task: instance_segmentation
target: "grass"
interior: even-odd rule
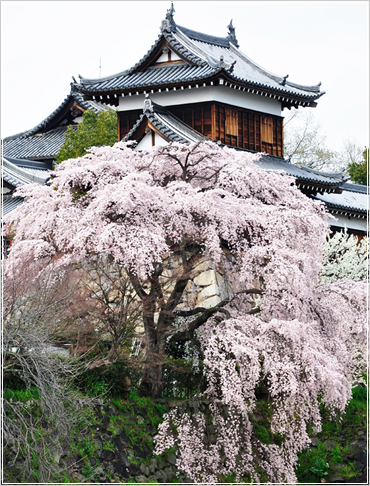
[[[367,389],[361,385],[353,389],[352,397],[347,405],[345,413],[342,417],[331,418],[327,410],[322,405],[321,410],[323,419],[322,424],[322,431],[318,436],[320,440],[318,444],[317,448],[309,448],[299,454],[299,461],[296,472],[299,483],[317,483],[327,476],[325,466],[327,463],[333,472],[340,466],[340,475],[345,478],[349,478],[357,474],[352,461],[344,462],[343,457],[353,452],[348,445],[359,438],[358,431],[363,429],[366,433],[367,423]],[[324,447],[324,442],[329,439],[335,439],[337,443],[332,451],[327,451]]]

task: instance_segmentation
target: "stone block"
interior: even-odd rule
[[[148,476],[149,476],[149,470],[148,466],[147,466],[143,464],[141,464],[140,467],[140,471],[141,471],[143,475]]]
[[[328,451],[333,451],[337,444],[337,441],[332,439],[327,439],[329,440],[325,440],[323,444],[323,448]]]
[[[341,475],[337,474],[333,474],[326,477],[326,482],[329,483],[342,483],[344,482],[344,478]]]
[[[167,460],[168,463],[174,466],[176,465],[176,457],[174,453],[170,453]]]
[[[164,471],[168,479],[168,481],[170,481],[176,477],[176,469],[173,467],[168,467],[164,469]]]
[[[354,458],[353,456],[354,462],[354,466],[357,471],[362,471],[367,465],[367,453],[363,450],[354,454]]]
[[[158,482],[163,483],[167,483],[168,481],[168,479],[166,473],[162,470],[160,470],[156,472],[154,476],[156,477]]]
[[[213,270],[208,270],[195,277],[194,279],[194,283],[199,286],[206,286],[210,285],[215,284],[217,283],[216,278],[216,272]]]
[[[219,288],[217,284],[213,284],[203,288],[201,292],[199,292],[197,300],[200,302],[212,296],[219,295]]]
[[[317,447],[319,442],[319,441],[318,437],[315,437],[311,438],[311,446],[313,447]]]
[[[190,275],[192,279],[196,278],[200,274],[213,269],[213,264],[212,260],[208,260],[204,261],[201,261],[192,271]]]
[[[221,298],[217,295],[206,299],[201,302],[198,301],[198,302],[197,306],[206,308],[207,309],[211,308],[215,306],[220,302],[221,302]]]
[[[136,482],[141,483],[147,483],[147,477],[146,477],[142,475],[137,477],[136,478]]]
[[[359,439],[361,440],[357,440],[349,444],[349,450],[350,448],[352,452],[358,452],[362,450],[368,451],[367,450],[367,441],[365,440]]]

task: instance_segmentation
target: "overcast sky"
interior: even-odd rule
[[[340,148],[344,139],[351,139],[364,146],[369,143],[369,1],[183,1],[175,0],[175,23],[192,29],[217,36],[226,36],[228,23],[232,18],[240,48],[251,59],[269,71],[282,76],[289,74],[289,80],[300,84],[313,85],[321,81],[325,95],[320,98],[314,114],[327,136],[326,143],[333,150]],[[5,1],[1,0],[1,136],[6,137],[34,127],[56,109],[69,93],[72,76],[99,77],[99,66],[101,58],[101,76],[114,74],[130,67],[145,55],[158,36],[161,22],[170,6],[170,1],[26,1]],[[289,113],[284,109],[283,117]]]

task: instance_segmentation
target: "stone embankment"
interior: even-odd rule
[[[113,405],[98,408],[96,415],[97,424],[92,426],[91,435],[93,452],[87,457],[73,454],[60,458],[59,463],[60,469],[66,471],[68,475],[82,483],[106,483],[123,482],[152,483],[170,483],[177,476],[176,483],[193,483],[190,479],[179,473],[176,467],[176,457],[174,453],[169,453],[166,457],[153,456],[154,443],[153,439],[157,430],[150,422],[150,418],[144,408],[138,410],[136,416],[127,417],[127,414]],[[176,403],[163,400],[158,400],[167,410]],[[132,427],[127,426],[127,418],[132,421]],[[133,433],[130,437],[130,428]],[[122,417],[122,422],[118,419]]]
[[[180,405],[181,401],[173,400],[158,400],[150,403],[150,410],[144,404],[135,408],[123,409],[110,403],[96,408],[93,419],[83,437],[71,437],[71,443],[75,445],[68,453],[61,447],[53,453],[62,482],[91,483],[170,483],[174,481],[178,483],[194,483],[176,468],[176,456],[173,451],[161,456],[154,456],[154,438],[163,413],[172,407]],[[325,478],[325,483],[350,484],[367,484],[368,451],[365,431],[357,430],[358,439],[352,441],[348,446],[348,453],[340,458],[335,464],[330,464],[329,473]],[[343,442],[347,443],[346,436],[339,436],[334,439],[321,434],[312,438],[312,448],[322,447],[331,454]],[[22,465],[18,462],[6,471],[11,483],[29,482],[22,479]],[[348,479],[349,464],[353,472],[352,463],[357,473]]]
[[[368,484],[368,445],[366,439],[365,432],[359,429],[358,434],[359,438],[348,445],[349,453],[341,457],[341,463],[335,464],[330,464],[329,469],[329,474],[325,478],[325,483],[350,484]],[[331,452],[337,447],[340,441],[346,441],[346,436],[339,436],[338,440],[330,439],[323,440],[326,438],[324,437],[312,437],[312,447],[316,448],[321,440],[324,450]],[[343,475],[348,468],[349,463],[353,463],[354,469],[359,472],[354,476],[347,478]]]

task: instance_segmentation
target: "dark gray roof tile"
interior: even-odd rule
[[[22,204],[23,204],[24,198],[18,196],[14,197],[10,195],[3,195],[2,198],[2,218],[7,214],[14,210],[15,209]]]
[[[22,137],[14,139],[4,139],[3,144],[3,150],[4,156],[15,158],[27,158],[31,159],[44,158],[54,158],[60,150],[65,140],[65,136],[68,126],[59,127],[41,134],[30,135],[24,138]],[[72,128],[77,129],[77,125]]]

